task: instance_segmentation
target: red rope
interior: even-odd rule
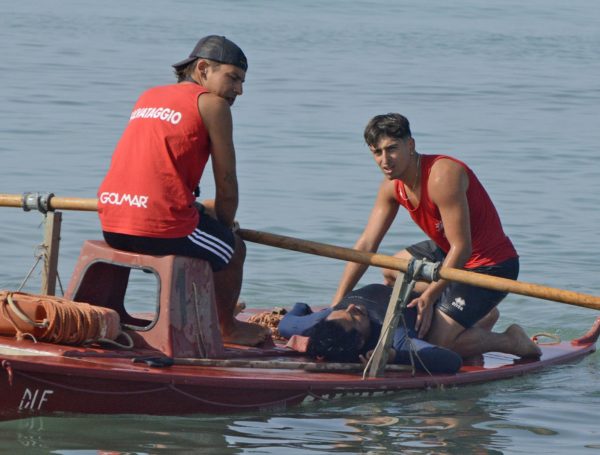
[[[32,334],[34,330],[38,334],[34,339],[47,342],[74,345],[79,345],[104,339],[114,340],[121,334],[119,317],[114,310],[52,296],[33,295],[25,293],[4,291],[0,293],[1,315],[14,329],[14,333],[18,338],[22,338],[24,334]],[[32,320],[27,314],[26,308],[37,308],[41,305],[46,316],[42,322]],[[17,325],[17,318],[31,328],[27,331],[20,330]]]

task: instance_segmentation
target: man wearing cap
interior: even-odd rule
[[[128,251],[157,255],[173,254],[200,258],[208,261],[213,269],[218,316],[224,341],[246,345],[258,345],[270,335],[265,328],[234,319],[234,310],[241,288],[245,247],[240,237],[234,233],[235,217],[238,205],[238,189],[235,151],[232,136],[232,118],[230,108],[241,93],[248,65],[245,55],[237,45],[223,36],[209,35],[199,40],[189,57],[173,65],[178,83],[152,88],[143,93],[135,104],[126,128],[114,151],[110,167],[98,191],[98,211],[105,240],[112,247]],[[200,181],[209,158],[211,159],[216,191],[214,200],[195,203]]]

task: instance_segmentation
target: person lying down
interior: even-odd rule
[[[379,338],[393,287],[381,284],[370,284],[349,293],[335,306],[314,312],[308,304],[299,302],[280,320],[278,327],[279,334],[286,338],[299,335],[308,337],[307,354],[313,358],[339,362],[357,362],[364,361],[375,347]],[[417,312],[414,307],[403,310],[405,325],[400,321],[395,332],[388,362],[397,364],[414,365],[417,370],[433,373],[455,374],[462,366],[462,359],[458,354],[451,350],[434,345],[417,338],[415,327]]]

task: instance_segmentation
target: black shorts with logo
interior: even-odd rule
[[[232,230],[200,210],[200,218],[197,228],[188,236],[177,238],[158,238],[127,235],[103,231],[105,241],[114,248],[137,253],[153,255],[177,255],[189,257],[194,257],[206,260],[210,263],[214,272],[221,270],[231,261],[235,247],[235,239]]]
[[[469,328],[481,319],[499,303],[508,294],[504,292],[491,290],[461,283],[450,282],[436,303],[436,307],[464,327]],[[519,273],[519,261],[518,256],[496,265],[466,269],[471,272],[479,273],[516,280]],[[434,262],[443,262],[445,254],[433,241],[427,240],[413,245],[406,250],[417,259],[424,259]]]

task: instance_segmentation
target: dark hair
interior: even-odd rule
[[[192,81],[192,75],[195,69],[198,59],[195,59],[186,65],[182,67],[174,67],[174,73],[176,77],[178,83],[185,81]],[[221,65],[217,62],[207,59],[203,59],[210,63],[208,64],[215,69]]]
[[[383,137],[390,137],[403,140],[412,136],[408,119],[402,115],[397,113],[387,113],[389,114],[377,115],[370,120],[365,128],[364,134],[364,138],[368,146],[376,146]]]
[[[324,360],[340,362],[358,362],[360,352],[361,336],[358,331],[354,329],[347,331],[337,322],[324,319],[315,325],[307,334],[309,338],[307,348],[307,354],[314,358],[323,358]]]

